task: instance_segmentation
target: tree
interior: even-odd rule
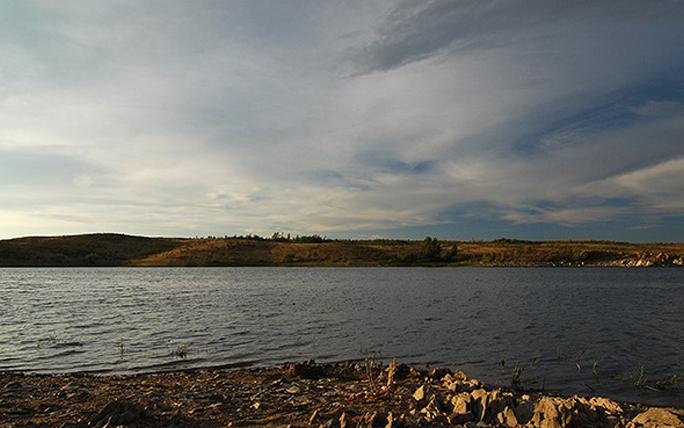
[[[445,251],[442,257],[445,262],[451,262],[455,260],[458,254],[458,249],[457,245],[454,244],[450,246],[452,247],[443,248]]]
[[[430,260],[436,260],[440,259],[442,250],[441,244],[439,242],[436,238],[426,237],[423,241],[423,253],[426,258]]]

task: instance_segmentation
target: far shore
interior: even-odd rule
[[[100,234],[17,238],[0,241],[0,267],[198,267],[221,266],[290,266],[313,267],[379,267],[396,266],[455,267],[466,266],[491,267],[684,267],[684,243],[631,243],[607,241],[528,241],[508,239],[489,241],[453,241],[430,238],[423,240],[398,240],[390,239],[356,240],[330,239],[316,235],[291,237],[277,234],[268,239],[254,235],[192,238],[156,238],[104,233]]]
[[[0,425],[11,427],[39,426],[80,427],[213,427],[240,426],[342,427],[389,427],[450,426],[481,427],[684,427],[684,409],[651,407],[643,404],[619,402],[603,397],[562,397],[546,393],[488,386],[462,372],[439,368],[430,370],[393,363],[385,366],[372,361],[330,364],[300,363],[271,368],[251,369],[221,369],[217,368],[123,376],[97,376],[81,374],[57,375],[32,375],[0,372]]]

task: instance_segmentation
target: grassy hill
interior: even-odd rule
[[[91,234],[89,235],[57,236],[53,237],[30,237],[5,240],[0,240],[0,266],[119,266],[129,264],[130,260],[144,257],[173,249],[183,245],[183,239],[155,238],[149,238],[117,234]]]
[[[684,244],[637,244],[593,241],[577,242],[572,241],[540,242],[505,240],[482,242],[458,242],[442,241],[430,252],[423,241],[375,240],[362,241],[338,240],[319,242],[296,242],[277,240],[226,238],[151,238],[114,234],[92,234],[86,235],[46,237],[34,237],[0,240],[0,266],[277,266],[409,266],[413,265],[488,266],[677,266],[684,264]]]

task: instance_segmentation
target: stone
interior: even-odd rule
[[[59,390],[67,393],[71,393],[80,391],[83,388],[77,384],[73,382],[68,383],[59,389]]]
[[[386,374],[387,378],[386,383],[386,388],[390,388],[393,384],[394,382],[394,378],[397,368],[396,360],[393,360],[388,366],[386,370]]]
[[[457,425],[475,420],[475,416],[471,410],[470,410],[472,399],[471,395],[465,391],[452,397],[451,402],[452,410],[451,414],[448,418],[449,423]]]
[[[600,414],[590,404],[585,398],[575,396],[566,399],[555,397],[542,397],[536,404],[530,423],[533,426],[538,426],[542,428],[552,428],[592,426],[600,426],[604,424]]]
[[[301,391],[299,387],[295,385],[294,385],[287,388],[286,391],[291,394],[299,394]]]
[[[487,391],[483,389],[476,389],[470,393],[475,405],[473,407],[474,411],[480,419],[483,413],[486,408],[488,395]]]
[[[348,417],[346,412],[343,412],[340,417],[339,420],[339,427],[342,428],[347,428],[348,424],[349,424]]]
[[[435,395],[432,395],[428,403],[425,407],[421,409],[420,413],[423,414],[428,421],[432,421],[441,415],[442,413],[440,406],[437,400]]]
[[[678,415],[667,409],[659,408],[651,408],[646,411],[641,413],[634,418],[628,426],[633,427],[655,428],[657,427],[680,428],[684,428],[684,424]]]
[[[447,380],[443,382],[443,386],[450,391],[455,392],[461,390],[462,383],[460,382]]]
[[[497,415],[497,422],[504,426],[511,427],[515,427],[519,426],[517,418],[512,408],[506,406],[503,411],[499,412]]]
[[[462,392],[454,396],[451,400],[452,410],[452,414],[463,414],[469,412],[469,409],[472,398],[470,394],[466,392]]]
[[[378,417],[378,413],[375,411],[373,412],[367,412],[363,415],[362,419],[364,426],[372,427],[375,426],[378,421],[379,415]]]
[[[591,397],[588,401],[588,403],[593,409],[600,410],[609,415],[615,415],[622,414],[623,410],[621,406],[617,403],[609,399],[602,397]]]
[[[464,381],[464,384],[468,386],[470,388],[480,388],[484,385],[477,379],[473,378],[466,381]]]
[[[313,425],[317,418],[318,418],[319,412],[318,410],[314,410],[310,417],[309,416],[308,423],[309,425]]]
[[[68,422],[66,422],[60,425],[59,428],[87,428],[90,426],[85,421],[81,421],[81,422],[72,423]]]
[[[288,364],[286,372],[287,376],[292,377],[297,377],[303,379],[317,380],[326,377],[326,374],[323,368],[312,360],[308,362],[304,363],[300,363]]]
[[[409,366],[406,364],[401,363],[394,366],[393,373],[393,379],[394,381],[399,380],[404,380],[410,376],[411,376],[413,368]]]
[[[425,386],[427,385],[423,385],[418,388],[415,391],[412,396],[417,402],[424,400],[428,392],[429,387]]]
[[[25,385],[16,381],[13,381],[6,384],[2,389],[3,393],[8,394],[25,394],[30,392],[33,389],[27,385]]]
[[[529,400],[525,400],[521,401],[518,401],[514,409],[515,414],[517,419],[520,424],[526,424],[532,419],[533,415],[534,407],[534,403]]]
[[[479,415],[480,421],[488,422],[492,422],[496,421],[497,415],[503,411],[510,404],[511,400],[510,396],[506,395],[500,390],[495,390],[488,392],[483,389],[479,389],[472,392],[471,394],[476,403],[476,408],[474,411]]]
[[[98,414],[94,416],[89,425],[92,426],[108,426],[131,425],[140,422],[139,424],[142,425],[142,421],[146,418],[147,414],[146,410],[141,406],[135,403],[120,401],[112,401],[103,407]]]
[[[464,413],[458,414],[452,414],[447,417],[449,424],[454,425],[462,425],[474,421],[475,417],[472,412],[469,411]]]
[[[447,368],[434,368],[436,369],[432,369],[429,373],[429,377],[433,379],[434,380],[438,380],[443,379],[446,375],[450,375],[452,371]]]
[[[385,428],[392,428],[396,426],[395,422],[394,421],[394,417],[392,412],[389,412],[387,416],[387,424],[386,422]]]
[[[329,419],[324,423],[320,424],[319,427],[324,428],[331,428],[335,427],[336,423],[335,419]]]
[[[456,380],[464,382],[468,380],[468,378],[465,372],[461,370],[457,370],[452,376],[453,376],[454,380]]]
[[[537,403],[535,407],[531,422],[533,426],[543,428],[562,428],[568,425],[570,421],[564,417],[560,408],[561,406],[559,400],[551,397],[542,397]]]

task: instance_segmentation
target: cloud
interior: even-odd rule
[[[652,223],[681,213],[680,164],[684,126],[683,6],[680,2],[597,2],[399,1],[337,3],[319,2],[229,2],[204,0],[190,3],[181,1],[32,2],[0,4],[0,78],[0,202],[7,222],[0,222],[0,236],[81,231],[117,231],[146,234],[185,235],[288,232],[398,236],[414,228],[433,226],[446,235],[462,233],[449,228],[454,221],[482,218],[514,231],[522,225],[551,224],[583,231],[591,225],[632,216]]]
[[[518,224],[543,223],[549,223],[558,224],[566,226],[574,226],[579,224],[588,223],[603,222],[616,217],[616,215],[625,213],[626,209],[619,207],[609,207],[599,206],[597,207],[565,208],[557,209],[552,209],[532,208],[529,212],[517,211],[508,211],[503,214],[503,218]]]
[[[670,2],[652,2],[647,6],[638,1],[604,2],[581,1],[557,3],[542,1],[512,1],[490,0],[486,1],[470,0],[455,2],[448,0],[405,0],[396,5],[381,21],[372,40],[359,56],[363,71],[385,71],[438,55],[467,53],[492,49],[507,49],[518,45],[554,42],[568,31],[573,31],[573,39],[583,40],[577,33],[598,23],[618,26],[625,24],[638,27],[644,24],[644,20],[669,20],[671,25],[682,16],[681,6]],[[595,28],[589,33],[592,37],[603,32]]]

